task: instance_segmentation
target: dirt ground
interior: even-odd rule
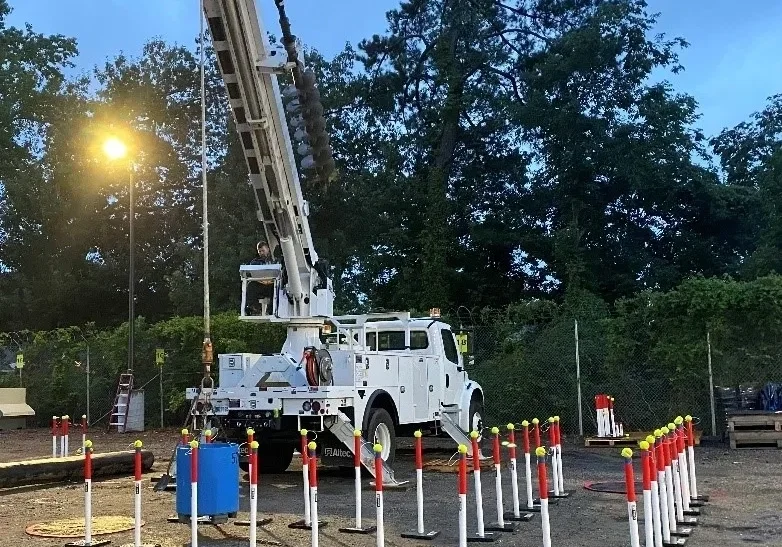
[[[724,446],[701,446],[696,449],[699,489],[711,496],[687,545],[782,545],[782,450],[731,450]],[[572,496],[551,508],[552,545],[616,547],[629,545],[625,498],[621,495],[600,493],[583,489],[586,481],[622,480],[622,462],[617,448],[589,448],[566,443],[563,452],[565,483]],[[0,490],[0,546],[40,547],[62,545],[69,540],[33,537],[24,532],[30,524],[83,516],[83,492],[81,483],[67,485],[22,487]],[[390,546],[453,545],[457,544],[457,515],[456,474],[431,472],[425,474],[425,521],[428,529],[440,530],[440,536],[429,542],[402,539],[399,533],[415,529],[416,518],[415,489],[385,492],[386,544]],[[124,450],[138,437],[155,453],[156,461],[152,471],[145,476],[143,543],[172,547],[190,545],[189,524],[167,523],[166,518],[175,514],[175,492],[153,492],[151,480],[165,471],[177,432],[173,431],[149,431],[135,436],[89,432],[97,452]],[[301,468],[294,462],[286,473],[261,477],[259,491],[259,516],[271,516],[274,520],[259,531],[259,543],[292,547],[310,544],[310,532],[290,529],[286,525],[302,518]],[[320,535],[321,547],[375,546],[375,536],[354,536],[338,532],[338,527],[351,525],[354,508],[352,479],[341,470],[323,469],[319,476],[319,506],[321,519],[327,522]],[[132,477],[95,481],[92,514],[133,517]],[[0,462],[49,456],[52,441],[47,430],[0,432]],[[502,533],[494,543],[505,545],[541,545],[541,520],[537,514],[531,521],[519,524],[515,533]],[[247,529],[230,522],[221,526],[201,525],[199,545],[222,544],[228,539],[247,541]],[[484,511],[487,523],[496,520],[493,472],[483,473]],[[399,455],[395,466],[397,477],[415,479],[412,456],[407,452]],[[362,496],[364,515],[368,524],[375,523],[374,493],[367,488]],[[468,531],[476,530],[473,480],[470,476],[468,502]],[[132,531],[99,537],[111,540],[112,545],[132,544]],[[242,495],[239,519],[248,519],[247,482],[241,482]],[[510,483],[508,470],[503,474],[506,509],[510,509]],[[639,494],[640,526],[643,544],[642,502]],[[432,453],[429,458],[448,458],[442,453]],[[74,437],[70,445],[80,444],[80,438]]]

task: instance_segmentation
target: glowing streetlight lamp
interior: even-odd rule
[[[129,168],[129,300],[128,304],[129,326],[128,351],[128,372],[132,374],[134,363],[134,347],[135,317],[134,306],[135,302],[134,287],[135,286],[134,277],[134,189],[133,168]],[[122,159],[127,156],[127,146],[123,141],[116,137],[110,137],[103,143],[103,151],[107,158],[114,161]]]

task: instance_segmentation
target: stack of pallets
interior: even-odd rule
[[[782,448],[782,412],[752,411],[739,412],[728,414],[728,431],[731,449],[744,448]]]

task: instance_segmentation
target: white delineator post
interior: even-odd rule
[[[504,516],[504,507],[502,487],[501,464],[500,431],[498,427],[492,427],[491,431],[493,444],[493,461],[495,469],[495,486],[496,500],[497,522],[490,525],[486,530],[501,531],[514,531],[515,527],[512,523],[506,523]]]
[[[59,432],[58,419],[55,415],[52,418],[52,458],[56,458],[58,455],[58,440]]]
[[[141,533],[142,511],[141,506],[142,502],[141,497],[142,475],[142,441],[137,439],[134,443],[135,454],[134,452],[134,485],[135,489],[134,506],[134,547],[141,547]]]
[[[516,520],[521,517],[520,508],[517,465],[515,437],[515,425],[512,423],[508,423],[507,427],[509,435],[509,441],[508,445],[509,453],[511,479],[513,516]],[[531,494],[529,497],[529,501],[531,504]]]
[[[307,447],[308,451],[308,464],[309,478],[310,500],[310,513],[312,537],[311,546],[318,547],[319,543],[318,499],[317,494],[317,446],[314,441],[308,443]]]
[[[553,417],[548,417],[549,427],[549,441],[552,453],[551,454],[553,493],[556,498],[560,495],[556,449],[556,431],[555,422]]]
[[[654,547],[654,541],[653,514],[651,483],[649,443],[645,440],[643,440],[638,443],[641,450],[642,481],[643,493],[644,527],[644,535],[645,539],[644,543],[646,547]]]
[[[678,461],[678,455],[676,447],[676,427],[674,423],[668,424],[669,432],[667,439],[667,443],[669,450],[669,458],[671,462],[671,471],[674,488],[674,493],[676,508],[676,517],[677,523],[684,523],[684,515],[682,489]]]
[[[608,399],[609,420],[610,424],[610,436],[614,437],[618,437],[618,431],[615,420],[614,405],[615,398],[611,395]]]
[[[459,500],[459,516],[458,520],[459,540],[459,547],[467,547],[467,446],[460,444],[458,448],[459,456],[458,488]]]
[[[677,526],[675,510],[675,497],[673,489],[673,481],[670,457],[670,449],[668,437],[669,431],[666,425],[661,428],[662,435],[661,442],[663,455],[664,469],[664,477],[667,497],[666,500],[667,513],[670,532],[673,536],[677,531]]]
[[[191,547],[197,547],[198,543],[198,506],[197,502],[198,480],[198,448],[199,444],[197,440],[192,440],[189,444],[191,451],[190,471],[191,479],[191,513],[190,517],[191,531]]]
[[[662,439],[662,431],[658,429],[654,431],[655,439],[655,457],[657,464],[657,479],[659,492],[660,514],[663,543],[670,543],[671,533],[668,506],[668,497],[665,472],[665,452]]]
[[[85,496],[85,545],[92,545],[92,514],[91,499],[92,491],[91,487],[92,475],[92,463],[91,459],[92,449],[92,442],[88,440],[85,444],[84,458]]]
[[[61,435],[61,445],[60,456],[64,457],[68,456],[68,440],[69,428],[68,426],[69,418],[66,414],[61,417],[60,427]]]
[[[82,415],[81,421],[82,437],[82,451],[84,450],[86,441],[88,423],[87,425],[87,419],[86,415]]]
[[[533,499],[532,475],[530,447],[529,422],[525,419],[522,423],[523,431],[523,445],[525,460],[525,477],[527,500],[527,511],[535,511],[540,506],[535,506]]]
[[[432,531],[426,532],[424,524],[423,478],[423,457],[422,432],[418,430],[414,432],[414,437],[416,476],[417,521],[416,532],[402,533],[400,537],[414,539],[423,539],[430,540],[439,535],[439,531]]]
[[[638,525],[637,506],[635,490],[634,469],[633,471],[632,457],[633,451],[629,448],[624,448],[621,453],[625,460],[624,469],[626,488],[627,503],[628,519],[630,531],[631,547],[640,547],[640,543]]]
[[[303,474],[304,494],[304,524],[306,528],[312,525],[311,504],[311,497],[309,477],[310,477],[309,467],[308,444],[308,432],[305,428],[300,431],[301,441],[302,473]]]
[[[376,507],[376,525],[377,529],[376,536],[376,543],[377,547],[384,547],[384,536],[383,493],[383,471],[382,448],[382,444],[375,444],[373,448],[375,455],[374,467],[375,469],[375,485]]]
[[[249,546],[255,547],[257,540],[257,492],[258,488],[257,484],[258,478],[258,451],[259,443],[254,440],[250,444],[249,467],[250,477],[250,507]]]
[[[554,416],[554,422],[556,441],[556,451],[555,451],[557,470],[557,475],[559,483],[559,490],[561,494],[565,494],[562,461],[562,446],[560,420],[560,416]]]
[[[690,514],[697,513],[690,505],[690,495],[689,473],[685,451],[686,440],[686,435],[683,424],[684,420],[680,415],[675,419],[676,429],[676,440],[677,456],[679,464],[679,469],[681,480],[683,506],[685,514]]]
[[[598,394],[599,395],[595,395],[595,411],[597,426],[597,437],[604,437],[604,432],[602,412],[602,395]]]
[[[546,448],[539,446],[536,450],[540,507],[543,541],[543,547],[551,547],[551,537],[549,516],[548,495],[547,473],[546,462]]]
[[[652,505],[650,514],[653,527],[654,543],[654,547],[663,547],[660,506],[660,499],[657,478],[657,466],[655,454],[655,436],[649,435],[646,439],[649,449],[648,468],[651,486],[651,501]],[[647,518],[645,513],[645,519]]]
[[[477,537],[482,538],[486,535],[485,530],[482,501],[481,476],[479,451],[479,447],[477,439],[479,435],[477,431],[473,430],[470,435],[472,444],[472,450],[473,470],[475,486],[476,496],[477,526],[478,525]]]
[[[687,441],[688,467],[690,483],[690,492],[691,502],[694,501],[703,502],[708,501],[708,496],[699,496],[695,468],[694,448],[695,440],[692,416],[688,415],[684,417],[687,427]]]

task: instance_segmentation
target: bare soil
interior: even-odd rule
[[[693,546],[782,545],[782,450],[732,450],[722,446],[703,446],[696,448],[699,489],[712,496],[687,544]],[[552,545],[616,547],[629,545],[626,502],[623,495],[592,492],[583,488],[585,481],[622,481],[622,461],[616,448],[585,448],[572,442],[564,447],[565,484],[572,495],[551,508]],[[24,532],[30,524],[83,516],[83,491],[81,483],[62,485],[34,486],[0,490],[0,546],[34,547],[59,546],[70,540],[33,537]],[[138,437],[157,457],[152,471],[145,476],[143,542],[168,547],[190,545],[189,524],[167,523],[167,517],[175,515],[175,492],[153,492],[151,479],[165,472],[177,435],[177,430],[156,430],[138,434],[118,435],[96,430],[89,433],[97,452],[127,450]],[[416,545],[456,545],[458,504],[456,474],[431,472],[424,475],[425,519],[427,529],[440,530],[440,535],[430,542],[401,539],[400,532],[414,530],[416,521],[415,489],[384,492],[385,508],[386,545],[404,547]],[[286,473],[261,477],[259,491],[259,514],[274,520],[259,531],[259,542],[290,547],[310,544],[310,532],[287,528],[290,523],[300,519],[303,508],[300,466],[296,459]],[[321,520],[328,522],[319,535],[321,547],[375,546],[375,535],[357,536],[337,532],[339,527],[353,525],[354,508],[353,484],[350,473],[334,469],[322,469],[319,478],[319,507]],[[94,482],[93,515],[133,516],[133,493],[132,476]],[[51,436],[47,430],[0,432],[0,463],[47,456],[51,454]],[[247,544],[248,530],[232,523],[199,526],[199,545]],[[540,515],[518,525],[516,533],[501,534],[494,543],[505,545],[542,545]],[[496,520],[494,472],[483,472],[484,511],[487,524]],[[399,454],[395,467],[398,478],[415,478],[412,456],[408,452]],[[374,494],[366,481],[362,500],[365,522],[375,524]],[[469,478],[468,531],[475,532],[476,523],[473,477]],[[248,519],[247,484],[242,477],[239,519]],[[132,544],[132,531],[99,537],[111,540],[112,545]],[[509,511],[511,490],[509,472],[504,468],[504,507]],[[80,432],[76,431],[71,440],[72,451],[81,444]],[[640,527],[643,545],[643,509],[639,492]],[[442,451],[426,455],[430,459],[448,458]],[[524,497],[523,476],[519,489]],[[440,448],[449,444],[438,439]]]

